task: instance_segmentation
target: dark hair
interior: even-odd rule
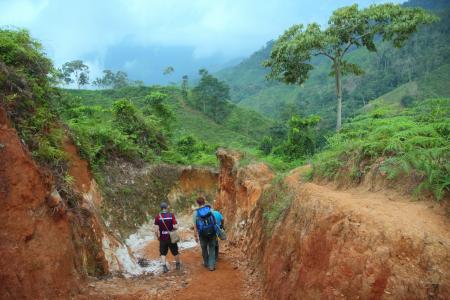
[[[163,209],[167,209],[168,208],[168,204],[165,202],[161,202],[160,204],[160,208]]]
[[[196,200],[197,204],[200,206],[205,204],[205,202],[206,202],[204,197],[198,197]]]

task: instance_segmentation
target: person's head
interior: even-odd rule
[[[168,206],[169,205],[165,202],[161,202],[160,205],[160,209],[163,210],[167,210]]]
[[[198,206],[202,206],[205,205],[206,201],[204,197],[198,197],[196,200],[196,204],[197,202]]]

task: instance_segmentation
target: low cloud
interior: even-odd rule
[[[199,0],[184,1],[174,0],[157,1],[139,0],[107,0],[102,1],[80,0],[76,1],[48,0],[24,0],[6,1],[0,0],[0,25],[9,25],[28,28],[34,37],[42,41],[50,57],[59,65],[69,60],[88,57],[96,66],[102,65],[105,55],[110,48],[121,43],[131,43],[139,47],[192,47],[194,59],[201,59],[206,57],[219,56],[229,59],[246,56],[258,49],[269,40],[277,38],[286,28],[295,23],[307,23],[313,21],[325,24],[330,13],[337,7],[351,4],[356,0],[324,0],[320,1],[312,0]],[[386,1],[362,0],[357,2],[362,6]]]

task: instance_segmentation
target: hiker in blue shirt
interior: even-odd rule
[[[217,243],[217,231],[215,218],[213,212],[210,205],[206,203],[205,198],[199,197],[196,201],[199,206],[194,212],[193,216],[194,230],[194,236],[197,243],[199,242],[201,247],[203,260],[203,265],[211,271],[215,271],[216,261],[216,254],[215,250]]]

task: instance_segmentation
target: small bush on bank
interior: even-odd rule
[[[264,224],[264,228],[267,234],[270,234],[273,230],[275,226],[277,221],[283,218],[284,214],[286,213],[295,197],[292,192],[290,192],[287,186],[284,182],[284,175],[279,175],[275,177],[270,187],[266,190],[264,192],[262,196],[263,210]]]

